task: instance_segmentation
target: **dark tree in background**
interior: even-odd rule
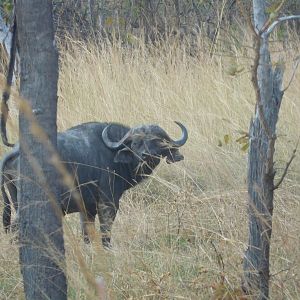
[[[57,196],[59,191],[56,172],[49,160],[51,156],[45,144],[50,143],[55,146],[57,138],[57,127],[56,123],[57,103],[58,55],[55,45],[52,14],[52,1],[33,1],[17,0],[16,8],[21,65],[20,88],[22,98],[30,105],[38,123],[50,140],[41,142],[33,133],[32,121],[28,120],[29,115],[23,112],[21,104],[20,115],[20,145],[21,149],[20,170],[21,177],[19,198],[20,208],[20,260],[25,289],[26,299],[34,300],[47,299],[67,299],[67,288],[64,266],[64,246],[61,215],[54,208],[54,203],[49,200],[51,195]],[[23,103],[23,108],[27,106]]]
[[[242,38],[245,33],[242,26],[246,21],[239,8],[238,3],[251,4],[249,0],[214,0],[208,1],[190,0],[80,0],[53,0],[54,14],[54,21],[57,35],[63,40],[69,36],[81,39],[115,38],[120,39],[126,44],[132,44],[132,36],[139,37],[144,35],[145,41],[152,42],[176,35],[193,40],[201,31],[202,37],[206,36],[211,42],[216,43],[220,32],[228,38],[233,34],[237,38]],[[283,11],[288,14],[300,14],[300,0],[290,0],[280,1],[272,0],[267,2],[270,7],[277,6],[282,2]],[[11,24],[13,0],[0,0],[0,12],[2,19]],[[299,34],[300,28],[299,22],[290,22],[288,28],[295,29]],[[0,17],[0,31],[4,31]],[[285,32],[281,39],[289,34]],[[272,13],[272,9],[266,13]]]
[[[157,39],[164,39],[171,36],[178,35],[192,39],[200,32],[208,37],[212,42],[216,43],[216,38],[220,32],[229,37],[233,33],[243,36],[243,25],[246,21],[240,11],[238,3],[242,3],[248,6],[252,2],[248,0],[212,0],[208,1],[198,0],[115,0],[68,0],[62,1],[54,0],[55,22],[57,29],[58,35],[63,38],[66,33],[81,38],[85,38],[92,35],[92,37],[110,37],[111,34],[120,39],[125,43],[131,43],[130,35],[139,36],[144,36],[146,42],[153,42]],[[272,0],[268,2],[269,6],[275,6],[283,2],[282,10],[289,14],[299,14],[300,10],[300,0],[292,0],[278,1]],[[291,22],[288,26],[299,31],[299,24],[296,22]]]

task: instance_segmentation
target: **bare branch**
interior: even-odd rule
[[[251,72],[252,74],[251,79],[255,92],[257,109],[258,113],[258,117],[261,125],[265,132],[269,140],[273,140],[276,139],[276,136],[272,135],[270,128],[268,126],[265,116],[263,105],[261,99],[261,92],[259,86],[257,77],[260,57],[260,52],[261,44],[265,42],[265,39],[262,39],[260,34],[256,31],[254,24],[252,22],[251,18],[251,14],[247,14],[245,13],[245,9],[243,3],[239,0],[238,1],[238,5],[242,14],[246,18],[248,25],[251,30],[254,42],[254,49],[255,53],[254,64]]]
[[[283,22],[291,20],[300,19],[300,15],[290,15],[292,16],[287,16],[278,18],[278,19],[271,24],[268,28],[266,28],[264,33],[262,33],[266,35],[269,36],[277,25]]]
[[[239,10],[240,10],[240,12],[247,21],[249,27],[252,32],[253,36],[256,36],[257,34],[257,32],[256,32],[254,24],[252,22],[252,15],[250,13],[246,13],[246,9],[243,2],[240,0],[237,1],[237,2]]]
[[[276,16],[277,19],[278,14],[280,11],[282,7],[286,1],[287,0],[282,0],[281,3],[279,3],[274,11],[272,11],[272,15],[271,13],[268,19],[261,30],[260,29],[260,33],[266,32],[265,31],[268,27],[269,29],[269,27],[271,23],[274,19],[274,17],[271,17],[271,15]]]
[[[274,277],[283,272],[287,272],[291,270],[291,268],[285,268],[287,269],[283,269],[275,273],[271,274],[270,273],[270,277]]]
[[[274,190],[278,189],[281,184],[286,176],[289,168],[294,158],[295,158],[297,149],[299,144],[299,139],[298,141],[290,159],[286,164],[286,166],[282,175],[280,179],[276,185],[274,186],[273,190]]]
[[[284,93],[289,87],[295,76],[296,71],[300,62],[300,56],[298,56],[295,61],[296,61],[296,65],[295,63],[293,70],[293,73],[290,80],[288,84],[283,90],[282,92]]]

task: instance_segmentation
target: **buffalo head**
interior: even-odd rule
[[[188,132],[184,125],[179,122],[174,122],[182,129],[182,136],[180,139],[176,140],[171,139],[167,133],[160,127],[156,125],[144,125],[131,128],[119,141],[112,141],[109,137],[108,130],[109,132],[109,125],[102,131],[102,139],[107,147],[116,151],[114,161],[121,163],[131,163],[135,161],[139,163],[148,163],[151,165],[157,165],[160,159],[166,157],[167,164],[183,160],[183,155],[179,152],[179,148],[185,144],[188,138]]]

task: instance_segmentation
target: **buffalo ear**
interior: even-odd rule
[[[125,148],[120,150],[119,150],[116,154],[114,158],[114,162],[117,163],[121,163],[128,164],[132,162],[134,158],[134,155],[131,149]]]

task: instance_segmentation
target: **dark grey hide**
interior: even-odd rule
[[[182,129],[182,137],[176,141],[172,140],[162,128],[156,125],[144,125],[132,128],[113,123],[112,124],[91,122],[79,125],[64,132],[58,134],[58,149],[61,159],[74,177],[77,189],[81,196],[83,202],[79,206],[69,190],[65,189],[59,201],[61,207],[64,214],[76,212],[81,212],[81,222],[85,241],[89,242],[88,231],[88,224],[94,224],[95,217],[98,213],[103,246],[109,247],[111,227],[118,211],[120,198],[125,191],[142,181],[146,176],[151,174],[162,158],[166,158],[167,163],[180,162],[183,158],[178,149],[187,142],[188,134],[186,129],[181,123],[175,122]],[[1,168],[2,173],[1,180],[1,187],[5,205],[3,215],[3,224],[6,232],[16,221],[11,225],[11,213],[10,200],[4,187],[5,185],[18,215],[17,188],[19,154],[18,145],[3,158]]]

